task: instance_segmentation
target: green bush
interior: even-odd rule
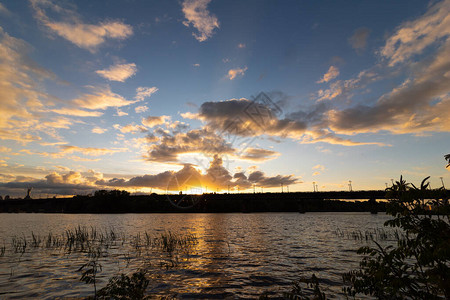
[[[358,250],[359,254],[365,255],[360,264],[360,268],[344,274],[344,281],[347,285],[343,290],[349,295],[353,296],[359,293],[375,296],[379,299],[440,299],[445,298],[450,300],[450,209],[448,201],[448,191],[442,188],[433,191],[429,189],[428,177],[423,180],[420,188],[408,183],[402,177],[394,185],[386,190],[389,202],[387,206],[387,214],[393,215],[393,219],[386,221],[384,226],[397,227],[404,233],[397,239],[396,246],[383,247],[374,241],[377,247],[363,247]]]

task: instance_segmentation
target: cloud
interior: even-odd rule
[[[73,171],[67,168],[57,167],[58,171],[53,171],[46,173],[39,179],[35,178],[0,174],[0,193],[24,196],[26,188],[32,187],[34,193],[42,193],[66,195],[87,194],[99,189],[112,188],[151,188],[166,191],[182,191],[189,190],[200,193],[208,190],[245,189],[250,188],[254,185],[264,187],[278,187],[282,184],[287,185],[301,183],[300,178],[290,175],[281,175],[269,176],[262,172],[254,169],[249,169],[248,177],[243,171],[233,174],[224,167],[222,158],[218,155],[214,155],[207,168],[203,171],[190,164],[184,164],[180,170],[170,170],[155,174],[149,174],[124,178],[105,178],[104,174],[90,170],[86,172]]]
[[[321,171],[325,170],[325,167],[323,165],[317,164],[319,165],[315,165],[315,166],[311,168],[314,170],[321,170]]]
[[[300,179],[291,175],[284,175],[268,176],[264,173],[260,171],[252,171],[248,177],[242,172],[231,174],[223,165],[223,159],[218,155],[215,154],[204,174],[193,166],[189,164],[185,164],[179,171],[167,171],[153,175],[136,176],[128,180],[115,178],[107,181],[104,180],[97,183],[103,185],[117,187],[140,187],[155,188],[163,190],[176,191],[183,191],[187,189],[195,188],[199,193],[207,187],[211,190],[219,189],[222,190],[230,188],[234,189],[238,188],[243,189],[247,189],[254,185],[266,187],[278,187],[282,184],[289,185],[301,182]]]
[[[432,54],[427,60],[417,63],[422,65],[416,69],[415,77],[407,80],[391,91],[383,95],[372,105],[360,104],[350,108],[339,110],[335,109],[330,111],[329,115],[331,123],[331,129],[348,134],[353,134],[365,132],[377,132],[383,130],[398,134],[407,133],[422,133],[426,131],[450,131],[450,123],[447,112],[450,111],[450,38],[445,45],[441,46],[437,52]]]
[[[150,96],[158,91],[158,88],[156,87],[138,87],[136,90],[136,94],[135,99],[138,101],[142,101],[146,98],[152,97]]]
[[[119,117],[123,116],[127,116],[129,114],[125,112],[124,112],[118,108],[116,110],[116,116],[120,116]]]
[[[240,137],[243,143],[245,149],[255,138],[263,136],[294,139],[300,143],[313,143],[322,142],[350,146],[369,145],[386,146],[384,143],[355,141],[348,138],[338,136],[338,134],[348,134],[348,132],[343,132],[338,130],[334,131],[334,126],[332,117],[333,109],[330,104],[320,102],[312,106],[307,110],[302,110],[284,115],[277,114],[277,111],[267,103],[265,104],[248,100],[244,98],[215,102],[204,102],[200,107],[198,113],[182,114],[182,116],[197,119],[203,121],[208,130],[217,132],[221,136],[225,137],[237,146],[233,141],[240,141],[235,137]]]
[[[214,29],[219,27],[219,21],[215,15],[211,15],[209,11],[207,10],[207,6],[210,2],[210,0],[185,0],[182,4],[182,11],[186,19],[183,23],[187,28],[191,25],[199,32],[192,35],[200,42],[206,41],[208,38],[212,37]]]
[[[415,55],[423,53],[423,51],[433,44],[441,43],[443,41],[448,41],[450,33],[450,19],[449,15],[450,9],[450,0],[445,0],[435,4],[421,17],[413,21],[406,22],[401,25],[393,35],[388,38],[384,47],[380,50],[380,54],[388,60],[389,66],[393,66],[406,60]]]
[[[108,130],[103,128],[98,127],[94,127],[91,132],[94,133],[98,134],[102,134],[106,132]]]
[[[307,127],[305,123],[286,118],[281,119],[277,117],[273,107],[267,106],[261,103],[255,102],[244,98],[215,102],[204,102],[200,108],[198,114],[189,116],[205,121],[209,128],[213,128],[218,131],[224,133],[243,136],[257,136],[263,134],[282,137],[293,136],[297,137],[302,135]]]
[[[245,150],[238,158],[242,159],[261,162],[259,161],[265,161],[273,159],[279,156],[281,154],[278,152],[274,151],[265,149],[249,147],[249,148],[245,149]]]
[[[139,132],[143,133],[148,131],[147,128],[141,125],[129,124],[123,127],[117,124],[116,123],[113,127],[116,129],[120,130],[123,133],[134,133],[132,134]]]
[[[81,157],[73,155],[71,156],[67,156],[66,158],[74,161],[85,162],[89,162],[100,161],[100,158],[92,159],[94,158],[89,158]]]
[[[450,110],[450,18],[448,17],[450,9],[450,1],[446,0],[432,5],[424,15],[400,25],[391,36],[387,38],[385,44],[378,53],[385,60],[375,66],[372,70],[377,70],[378,74],[371,71],[363,71],[356,78],[332,83],[328,89],[318,91],[318,101],[336,99],[348,100],[353,97],[356,90],[362,90],[370,83],[384,79],[403,76],[403,82],[391,90],[372,100],[360,101],[349,107],[329,107],[327,112],[322,115],[322,124],[316,128],[320,134],[325,132],[323,136],[329,142],[348,143],[348,141],[336,141],[335,134],[352,135],[385,131],[395,134],[424,134],[424,132],[446,132],[450,131],[449,119],[445,112]]]
[[[103,115],[103,112],[95,111],[96,110],[105,110],[111,107],[115,107],[117,112],[117,116],[124,116],[129,114],[118,109],[120,107],[127,106],[137,102],[137,100],[133,101],[127,100],[122,96],[111,91],[110,86],[103,87],[87,86],[87,88],[91,92],[84,93],[67,103],[68,107],[49,109],[48,112],[53,112],[58,114],[82,117],[98,117]]]
[[[247,179],[249,182],[257,186],[268,188],[271,187],[278,187],[282,185],[284,186],[291,185],[297,183],[302,183],[299,179],[292,175],[288,175],[282,176],[283,175],[270,176],[266,176],[264,172],[260,171],[255,171],[251,173],[250,173]]]
[[[243,67],[245,68],[241,68],[231,69],[229,70],[227,75],[226,77],[231,80],[235,79],[238,76],[243,76],[245,73],[247,69],[247,67]]]
[[[246,48],[246,44],[242,43],[240,43],[236,46],[241,49]]]
[[[0,153],[8,153],[12,151],[12,149],[4,146],[0,146]]]
[[[21,149],[20,151],[21,155],[22,153],[30,155],[39,155],[45,157],[59,158],[63,157],[74,160],[79,161],[97,161],[98,159],[83,158],[76,156],[69,156],[69,154],[78,153],[88,156],[96,156],[111,155],[115,153],[124,152],[128,150],[124,148],[115,148],[109,149],[105,148],[85,147],[81,147],[69,145],[64,145],[56,144],[61,151],[55,152],[43,152],[35,151],[28,149]]]
[[[321,80],[317,81],[317,83],[325,83],[330,81],[336,78],[340,73],[338,68],[334,66],[330,66],[330,67],[327,72],[327,73],[324,74]]]
[[[355,78],[344,80],[338,80],[333,82],[329,85],[328,89],[320,89],[317,93],[317,102],[328,100],[332,100],[337,98],[346,100],[351,99],[356,91],[364,89],[367,85],[376,81],[382,78],[374,72],[369,70],[364,70],[359,73]]]
[[[104,110],[110,107],[120,107],[129,105],[138,102],[136,101],[131,101],[127,100],[123,97],[117,94],[112,92],[109,87],[98,87],[88,86],[93,92],[84,94],[77,98],[73,100],[73,103],[79,107],[87,109],[95,110],[99,109]]]
[[[83,117],[98,117],[103,115],[103,113],[102,112],[94,111],[89,111],[83,110],[76,108],[69,108],[68,107],[64,108],[52,109],[49,111],[53,112],[57,114],[74,116]]]
[[[0,120],[0,139],[5,139],[14,140],[23,143],[40,140],[41,138],[36,127],[44,116],[43,111],[46,105],[51,104],[53,98],[46,94],[42,89],[42,81],[57,78],[54,74],[40,66],[28,56],[29,52],[32,47],[22,40],[14,38],[7,33],[0,26],[0,110],[2,113]],[[45,128],[41,125],[39,128],[45,131],[50,128]]]
[[[141,113],[145,112],[149,109],[148,107],[144,105],[145,106],[138,106],[135,108],[135,112],[137,113]]]
[[[142,120],[142,124],[147,127],[150,128],[152,128],[158,125],[160,125],[164,124],[168,121],[170,120],[170,116],[163,115],[161,116],[149,116],[143,119]]]
[[[54,171],[44,177],[44,179],[37,179],[28,177],[24,178],[20,176],[15,177],[13,181],[0,183],[0,193],[5,194],[9,194],[21,196],[25,196],[25,192],[27,188],[32,187],[33,189],[31,195],[33,198],[33,193],[46,194],[72,195],[89,193],[98,188],[95,183],[96,182],[102,180],[102,174],[90,170],[83,174],[76,171],[69,171],[65,173],[62,173]]]
[[[214,133],[214,132],[204,128],[200,129],[194,129],[187,132],[176,132],[172,134],[171,133],[160,128],[157,128],[153,133],[160,136],[158,142],[149,145],[149,150],[145,158],[145,160],[165,163],[166,162],[175,162],[179,163],[179,155],[183,154],[200,153],[209,156],[216,154],[232,154],[235,150],[224,139]]]
[[[67,145],[61,145],[58,147],[62,150],[61,151],[58,155],[64,154],[62,155],[74,153],[76,152],[84,154],[82,155],[93,156],[98,156],[109,155],[120,152],[124,152],[128,150],[122,148],[108,149],[104,148],[86,147],[82,147]]]
[[[198,63],[193,64],[194,67],[200,67],[200,64]]]
[[[53,32],[81,48],[94,52],[102,44],[108,39],[113,39],[122,40],[132,35],[133,31],[132,27],[120,21],[107,21],[96,24],[90,24],[84,23],[74,10],[65,8],[50,0],[30,0],[32,6],[34,10],[35,16],[38,21]],[[54,21],[48,18],[46,10],[49,9],[61,17],[62,21]]]
[[[366,28],[362,27],[364,28],[359,28],[355,30],[353,34],[348,40],[349,43],[352,47],[358,54],[362,53],[365,49],[367,45],[367,40],[369,36],[370,32],[370,30]]]
[[[10,15],[10,11],[1,3],[0,4],[0,13],[1,13],[5,15]]]
[[[321,174],[322,173],[320,172],[325,170],[325,167],[323,165],[317,164],[319,165],[314,165],[316,166],[312,167],[312,170],[318,170],[314,172],[313,172],[312,176],[317,176]]]
[[[123,82],[127,79],[133,76],[137,71],[137,69],[136,64],[132,63],[128,63],[130,64],[117,64],[112,66],[107,69],[101,70],[97,70],[96,73],[105,78],[111,81],[114,81]]]
[[[191,173],[196,171],[190,169],[191,168],[188,164],[185,168],[185,172],[181,172],[178,174],[172,171],[167,171],[157,174],[153,175],[149,175],[137,176],[127,180],[123,178],[115,178],[108,180],[99,181],[98,184],[105,186],[114,187],[144,187],[155,188],[163,190],[166,190],[171,179],[175,174],[179,176],[183,183],[188,184],[189,182],[185,178],[181,178],[181,174],[190,172]],[[180,188],[176,188],[178,191]],[[183,187],[180,189],[183,190]]]
[[[306,132],[304,136],[299,140],[300,143],[305,144],[312,144],[320,142],[324,142],[330,144],[346,146],[353,146],[374,145],[382,147],[385,146],[391,146],[381,142],[363,142],[355,141],[349,138],[345,138],[337,136],[337,134],[347,134],[342,132],[336,131],[334,132],[327,128],[314,128],[311,130]]]

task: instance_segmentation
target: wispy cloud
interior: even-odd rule
[[[449,18],[450,8],[450,1],[444,0],[432,6],[425,15],[413,21],[407,22],[398,27],[397,31],[393,35],[389,37],[385,45],[380,51],[381,55],[389,60],[389,66],[393,66],[406,60],[413,56],[421,53],[432,44],[439,43],[441,39],[447,41],[450,34],[450,22]]]
[[[311,168],[314,170],[321,170],[321,171],[325,170],[325,167],[323,165],[317,164],[319,165],[315,165],[315,166]]]
[[[231,80],[235,79],[238,76],[243,76],[247,70],[247,67],[243,67],[245,68],[241,68],[231,69],[229,70],[226,77]]]
[[[191,25],[199,32],[197,33],[193,33],[193,35],[197,40],[201,42],[205,41],[209,38],[212,37],[214,29],[219,28],[219,22],[216,16],[211,14],[207,9],[207,7],[211,0],[185,0],[182,4],[182,10],[186,19],[183,24],[188,27]]]
[[[119,124],[114,124],[116,125],[113,125],[114,128],[121,131],[123,133],[136,133],[141,132],[139,133],[147,132],[148,130],[147,128],[141,125],[132,124],[128,124],[124,126],[120,126]]]
[[[367,41],[370,34],[370,30],[367,28],[358,28],[358,29],[354,31],[353,35],[348,40],[353,49],[359,54],[361,54],[365,49],[367,45]]]
[[[40,140],[41,138],[35,127],[39,120],[45,116],[42,112],[46,105],[50,103],[52,99],[42,88],[41,80],[48,79],[56,79],[55,75],[49,71],[41,67],[28,56],[31,47],[22,40],[12,37],[0,27],[0,100],[0,110],[2,113],[0,120],[0,139],[8,139],[17,141],[23,143]],[[41,124],[40,128],[45,130]]]
[[[330,67],[326,73],[323,76],[321,80],[317,81],[317,83],[325,83],[330,81],[336,78],[340,73],[338,68],[334,66],[330,66]]]
[[[98,117],[103,115],[103,113],[102,112],[94,111],[89,111],[83,110],[76,108],[71,108],[67,107],[65,108],[51,109],[50,111],[55,113],[57,114],[74,116],[83,117]]]
[[[0,4],[0,13],[4,14],[5,15],[9,15],[10,13],[10,12],[1,2]]]
[[[145,112],[149,109],[148,107],[144,105],[145,106],[139,106],[135,107],[135,112],[137,113],[141,113]]]
[[[333,109],[329,113],[330,128],[334,131],[349,134],[354,134],[366,132],[377,132],[384,130],[396,134],[413,133],[422,134],[426,131],[450,131],[450,121],[447,113],[450,109],[450,20],[449,16],[450,6],[450,1],[446,0],[431,6],[425,14],[415,20],[402,24],[393,35],[388,38],[385,45],[380,51],[380,55],[387,59],[388,69],[402,69],[410,70],[409,67],[413,67],[414,71],[409,73],[407,79],[401,84],[379,97],[375,103],[364,103],[345,109]],[[425,55],[421,55],[426,48],[430,49]]]
[[[118,108],[116,110],[116,115],[114,116],[120,116],[118,117],[127,116],[128,114],[128,113],[123,111]]]
[[[128,149],[118,148],[109,149],[105,148],[87,147],[82,147],[67,145],[60,145],[59,147],[62,151],[58,154],[69,154],[77,152],[78,153],[82,153],[83,155],[92,156],[98,156],[109,155],[120,152],[124,152]]]
[[[34,10],[36,19],[53,32],[71,42],[81,48],[83,48],[93,52],[108,39],[113,39],[122,40],[132,35],[133,31],[132,27],[120,21],[107,21],[96,24],[92,24],[84,23],[74,10],[60,6],[59,3],[56,3],[51,0],[30,0],[32,6]],[[62,21],[55,21],[48,17],[46,10],[51,10],[61,17]]]
[[[91,131],[92,133],[101,134],[105,133],[108,130],[103,128],[98,127],[94,127]]]
[[[0,153],[8,153],[12,151],[12,149],[8,147],[2,146],[0,146]]]
[[[132,63],[128,63],[130,64],[116,64],[112,66],[107,69],[101,70],[97,70],[96,73],[105,78],[111,81],[114,81],[123,82],[127,79],[133,76],[137,71],[137,69],[136,64]]]
[[[156,87],[138,87],[136,90],[136,94],[135,99],[138,101],[142,101],[146,98],[152,97],[150,96],[158,91],[158,88]]]
[[[96,87],[90,86],[91,93],[87,93],[82,95],[74,100],[73,99],[73,103],[82,108],[94,110],[104,110],[110,107],[120,107],[129,105],[134,103],[137,101],[130,101],[126,99],[120,95],[112,92],[109,87]]]

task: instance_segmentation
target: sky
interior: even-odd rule
[[[450,1],[255,1],[184,0],[170,1],[106,1],[0,0],[0,195],[25,196],[27,188],[33,188],[34,197],[82,195],[101,189],[125,189],[133,193],[210,192],[265,192],[327,190],[348,190],[350,180],[352,190],[383,189],[402,174],[408,182],[417,183],[431,175],[431,187],[450,186],[450,172],[443,156],[450,152]]]

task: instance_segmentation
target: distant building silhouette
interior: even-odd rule
[[[32,199],[30,195],[30,193],[32,189],[33,188],[28,188],[27,191],[27,195],[24,199],[28,200]]]

